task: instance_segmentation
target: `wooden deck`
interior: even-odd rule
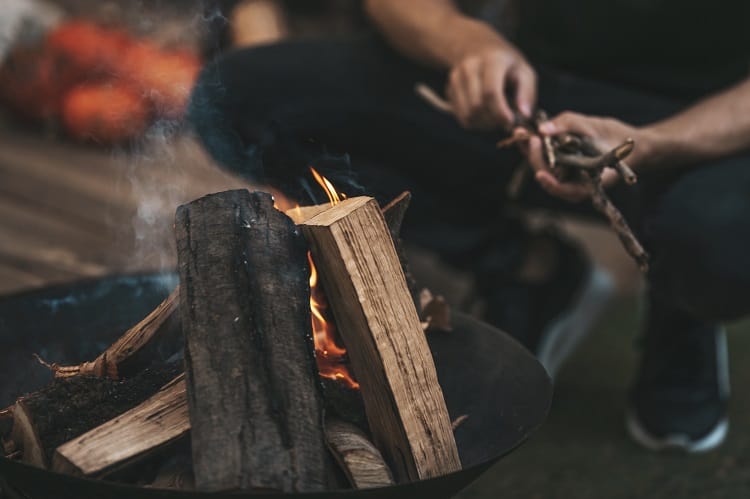
[[[176,206],[206,193],[244,186],[244,182],[221,171],[208,159],[200,146],[187,136],[174,139],[153,138],[136,153],[105,150],[101,148],[77,145],[36,135],[4,129],[0,133],[0,295],[50,284],[122,271],[167,269],[174,266],[172,222]]]

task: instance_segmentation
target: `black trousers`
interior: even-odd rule
[[[252,179],[276,185],[298,199],[316,197],[305,169],[313,164],[349,195],[365,191],[384,200],[407,188],[415,193],[406,234],[443,254],[452,263],[466,267],[476,266],[478,248],[506,253],[517,233],[504,214],[506,185],[520,158],[516,151],[495,149],[499,135],[464,131],[453,118],[436,111],[414,95],[414,83],[423,81],[442,91],[446,75],[420,67],[398,55],[373,34],[337,39],[297,41],[229,53],[205,68],[193,96],[188,116],[208,150],[221,164]],[[683,314],[705,322],[738,318],[750,312],[750,157],[743,156],[665,173],[642,175],[636,188],[619,186],[612,195],[653,256],[648,278],[652,297]],[[617,118],[634,125],[647,124],[675,113],[691,103],[539,67],[539,105],[553,115],[564,110]],[[573,205],[553,199],[531,184],[522,195],[526,204],[593,215],[585,204]]]

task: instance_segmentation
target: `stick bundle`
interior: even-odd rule
[[[629,137],[621,144],[609,151],[601,151],[589,138],[571,134],[563,134],[553,137],[539,133],[538,127],[549,118],[543,110],[538,110],[531,119],[516,119],[516,128],[523,130],[497,143],[498,148],[511,146],[528,141],[533,135],[541,138],[545,161],[549,167],[561,181],[582,183],[587,186],[592,205],[598,212],[605,216],[626,250],[644,273],[648,270],[649,256],[630,228],[622,214],[609,198],[601,182],[601,175],[605,168],[610,167],[614,169],[627,185],[634,185],[637,181],[637,176],[623,160],[633,151],[635,144]],[[438,110],[448,113],[453,113],[452,105],[424,84],[417,84],[415,90],[419,96]],[[528,170],[526,165],[522,165],[513,176],[509,188],[509,195],[516,198]]]

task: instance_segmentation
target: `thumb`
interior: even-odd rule
[[[523,65],[513,72],[512,77],[515,88],[515,105],[519,112],[527,118],[530,118],[536,105],[537,91],[537,80],[535,72],[530,67]]]
[[[539,125],[539,131],[545,135],[556,135],[564,133],[574,133],[584,135],[588,135],[588,128],[585,121],[584,116],[574,112],[566,111],[547,121]]]

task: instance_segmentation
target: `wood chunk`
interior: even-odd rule
[[[337,418],[327,418],[325,427],[327,443],[330,451],[343,470],[352,487],[360,489],[389,486],[395,484],[390,470],[379,451],[360,428],[355,425]]]
[[[292,219],[295,224],[300,224],[322,212],[330,208],[332,204],[326,203],[326,204],[303,206],[299,206],[285,211],[284,213]]]
[[[153,395],[167,382],[178,374],[181,366],[177,364],[167,364],[144,370],[135,377],[122,381],[90,376],[79,376],[54,380],[52,384],[34,393],[19,399],[13,409],[14,422],[11,437],[23,451],[23,461],[44,468],[48,467],[55,449],[60,445],[102,424],[136,406]]]
[[[185,361],[196,489],[203,491],[260,489],[288,492],[320,491],[325,489],[327,458],[323,429],[322,408],[312,343],[309,278],[306,242],[291,219],[273,207],[272,197],[265,193],[235,190],[204,197],[178,208],[176,216],[176,231],[181,293],[182,326],[186,341]]]
[[[184,375],[180,375],[143,403],[117,417],[58,447],[52,461],[52,469],[59,472],[92,477],[101,477],[135,462],[186,435],[190,428],[188,413]]]
[[[42,362],[52,370],[56,378],[63,378],[81,375],[91,375],[116,379],[133,375],[150,363],[149,349],[165,336],[178,334],[180,330],[179,317],[177,310],[179,302],[179,287],[177,287],[161,304],[136,325],[132,327],[94,360],[73,366],[62,366]]]
[[[399,482],[426,479],[459,470],[461,466],[448,414],[431,355],[395,249],[382,214],[374,198],[358,197],[344,201],[300,226],[309,242],[340,332],[347,347],[354,372],[361,385],[368,419],[375,443],[384,454]]]
[[[400,237],[401,230],[406,213],[411,201],[412,196],[409,191],[405,191],[381,208],[392,239],[395,241]]]

